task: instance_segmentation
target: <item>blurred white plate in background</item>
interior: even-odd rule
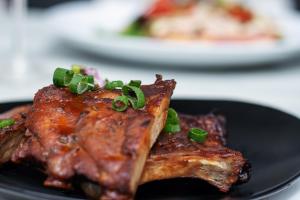
[[[149,63],[163,65],[167,67],[179,67],[218,68],[226,68],[252,66],[278,62],[300,54],[300,19],[294,15],[288,15],[277,16],[276,22],[278,23],[283,33],[283,40],[275,43],[227,43],[189,42],[185,43],[157,40],[149,38],[133,37],[123,36],[117,33],[128,25],[135,18],[144,11],[147,1],[135,0],[103,0],[101,1],[68,3],[57,6],[48,11],[47,16],[49,23],[48,27],[52,34],[63,40],[73,47],[104,56],[115,58]]]

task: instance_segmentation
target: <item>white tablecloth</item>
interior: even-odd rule
[[[156,73],[160,73],[166,78],[175,78],[178,84],[173,98],[227,99],[232,99],[239,100],[267,105],[293,114],[300,117],[300,59],[289,62],[280,64],[274,67],[268,67],[244,70],[217,71],[187,70],[183,67],[182,70],[141,65],[135,65],[131,63],[119,63],[69,48],[62,44],[48,34],[47,28],[43,26],[43,17],[39,12],[35,12],[28,18],[28,35],[27,39],[29,64],[30,68],[25,74],[29,78],[25,81],[8,82],[5,78],[1,78],[0,83],[0,102],[29,99],[30,100],[38,89],[50,83],[53,69],[59,66],[69,67],[73,63],[82,64],[93,67],[98,67],[103,77],[113,80],[119,79],[128,80],[137,78],[147,82],[153,81]],[[9,23],[8,19],[0,15],[0,74],[6,74],[11,56]],[[296,200],[300,199],[300,181],[298,181],[288,189],[271,198],[282,199]]]

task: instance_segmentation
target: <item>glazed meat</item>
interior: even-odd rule
[[[15,153],[12,159],[16,162],[26,159],[34,159],[40,162],[44,167],[49,178],[43,183],[47,186],[69,188],[71,179],[76,175],[84,176],[88,179],[97,183],[103,188],[102,199],[127,199],[133,196],[140,180],[146,159],[151,147],[164,126],[171,96],[175,85],[175,80],[163,81],[159,75],[154,84],[141,86],[146,98],[146,106],[141,110],[133,110],[131,107],[124,112],[117,112],[112,109],[112,99],[120,95],[120,91],[116,90],[112,91],[101,89],[95,91],[87,92],[81,95],[74,95],[64,88],[58,88],[54,86],[45,87],[38,92],[35,97],[32,108],[27,117],[26,124],[28,130],[26,141],[22,143]]]
[[[241,182],[246,181],[249,177],[247,169],[248,162],[243,157],[241,153],[224,147],[225,139],[225,133],[223,124],[223,120],[221,117],[217,117],[211,114],[210,115],[195,117],[196,116],[181,115],[181,131],[176,134],[171,134],[162,133],[153,147],[146,163],[141,181],[141,183],[157,180],[167,179],[179,177],[184,177],[199,178],[206,181],[215,186],[221,191],[225,192],[229,191],[230,187],[237,182]],[[188,130],[193,127],[197,127],[208,131],[208,137],[204,143],[193,142],[188,137]]]
[[[180,119],[182,131],[174,135],[170,135],[166,133],[161,133],[151,151],[143,171],[143,175],[140,181],[140,184],[152,181],[180,177],[184,177],[199,178],[207,181],[218,188],[222,191],[228,191],[231,185],[237,182],[244,182],[248,180],[249,176],[248,167],[247,163],[240,153],[222,146],[226,143],[225,127],[224,129],[225,121],[222,116],[216,116],[212,114],[197,116],[192,116],[180,114]],[[15,118],[18,124],[24,124],[13,129],[15,132],[11,135],[6,132],[1,138],[2,144],[9,139],[14,142],[15,147],[21,142],[20,148],[24,154],[25,149],[37,157],[39,154],[37,150],[41,149],[35,137],[30,136],[25,140],[20,138],[25,137],[24,123],[26,114],[30,107],[25,106],[14,109],[5,115],[1,115],[1,118],[9,118],[16,115]],[[187,130],[192,127],[198,127],[207,130],[209,134],[205,144],[194,143],[187,139]],[[80,182],[82,188],[88,196],[96,199],[100,196],[101,192],[99,185],[85,179]],[[3,156],[5,151],[2,150],[7,150],[6,145],[2,145],[0,149],[1,155],[1,163],[6,162],[9,156]],[[7,152],[11,154],[12,150]]]
[[[225,119],[221,116],[217,116],[212,114],[197,116],[192,116],[180,114],[180,121],[182,130],[178,133],[174,134],[161,133],[151,151],[146,163],[140,183],[141,184],[153,181],[182,177],[189,178],[198,178],[206,181],[218,188],[223,192],[227,192],[233,184],[245,182],[249,179],[249,169],[248,162],[243,158],[242,154],[238,152],[225,147],[223,146],[226,142],[225,133]],[[202,144],[189,140],[187,135],[188,130],[193,127],[197,127],[208,131],[208,136],[206,141]],[[101,188],[97,185],[88,181],[81,182],[81,187],[86,194],[95,200],[101,192]]]
[[[4,128],[0,130],[0,164],[8,162],[11,158],[12,155],[18,147],[20,143],[24,140],[24,134],[26,129],[25,124],[25,122],[26,116],[31,106],[20,106],[22,107],[18,107],[0,115],[0,119],[13,119],[15,120],[15,124],[9,127]]]

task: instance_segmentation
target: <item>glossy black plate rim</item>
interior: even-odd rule
[[[64,197],[52,194],[51,195],[35,191],[30,191],[28,190],[24,191],[20,189],[0,183],[0,193],[8,195],[12,195],[12,196],[21,198],[32,199],[59,200],[82,200],[81,198],[71,197]],[[263,199],[284,191],[294,184],[300,176],[300,165],[297,173],[296,173],[285,181],[269,189],[264,190],[253,196],[249,199],[254,200]],[[172,102],[185,102],[189,101],[193,102],[197,101],[201,102],[202,101],[209,102],[209,101],[219,103],[223,102],[225,103],[229,103],[242,104],[250,106],[254,106],[262,108],[279,112],[288,116],[299,120],[299,118],[291,114],[285,112],[279,109],[268,106],[258,104],[249,102],[233,100],[229,99],[224,100],[216,99],[183,99],[180,98],[176,99],[172,99]],[[0,107],[5,106],[11,107],[19,105],[28,104],[33,103],[30,100],[18,101],[0,102]]]

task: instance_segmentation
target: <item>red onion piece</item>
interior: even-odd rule
[[[87,67],[89,68],[84,68],[83,70],[85,74],[94,76],[95,83],[97,84],[101,87],[103,87],[105,84],[105,80],[101,78],[100,74],[99,74],[98,70],[94,69],[96,68],[91,68]]]

